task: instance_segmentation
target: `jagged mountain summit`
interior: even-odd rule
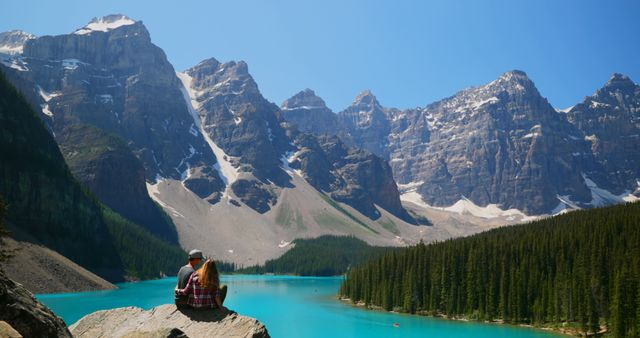
[[[23,47],[27,40],[34,39],[35,35],[19,30],[11,30],[13,31],[4,32],[0,33],[0,53],[5,54],[17,54],[22,53]]]
[[[637,196],[640,188],[640,157],[638,153],[640,146],[640,87],[627,76],[617,73],[612,75],[611,79],[601,88],[582,102],[574,106],[567,111],[567,119],[582,132],[589,144],[594,157],[603,171],[588,176],[601,175],[601,179],[598,184],[612,193],[617,201],[619,196],[635,192]]]
[[[332,129],[347,143],[370,151],[389,160],[405,201],[416,204],[491,218],[502,216],[524,219],[525,215],[554,214],[566,209],[588,207],[634,199],[632,194],[637,188],[637,146],[625,139],[637,136],[637,86],[625,76],[615,75],[607,85],[584,103],[574,106],[566,114],[557,112],[539,92],[525,72],[514,70],[485,85],[464,90],[450,97],[421,108],[402,110],[383,107],[369,91],[360,94],[351,106],[338,114],[339,124]],[[291,122],[304,126],[314,133],[325,132],[305,120],[312,119],[311,112],[303,111]],[[618,127],[625,131],[619,135],[611,131]]]
[[[94,32],[105,32],[124,26],[128,25],[132,25],[136,23],[136,21],[124,15],[118,14],[108,15],[108,16],[93,18],[88,24],[81,28],[75,31],[73,34],[83,35],[86,34],[90,34]]]
[[[541,214],[551,212],[559,203],[556,197],[570,195],[576,201],[589,202],[590,194],[581,177],[575,174],[586,170],[588,159],[572,155],[577,152],[584,153],[588,152],[587,144],[577,136],[578,132],[555,111],[524,72],[511,70],[487,85],[462,91],[451,97],[432,104],[419,111],[419,117],[425,119],[428,133],[426,143],[422,133],[414,131],[410,122],[406,128],[394,128],[396,132],[390,136],[399,142],[390,157],[396,176],[401,184],[412,184],[427,204],[435,206],[450,206],[465,197],[479,205],[498,204],[503,209],[517,209],[527,214]],[[400,116],[395,123],[402,121]],[[412,163],[408,166],[405,159]]]
[[[281,108],[284,118],[288,121],[296,125],[300,131],[321,134],[332,134],[336,133],[336,127],[338,124],[337,116],[327,107],[323,99],[316,95],[314,91],[310,89],[305,89],[282,103]]]

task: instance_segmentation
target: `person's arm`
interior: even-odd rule
[[[196,273],[192,273],[188,280],[187,284],[184,289],[177,289],[175,290],[176,294],[181,295],[188,295],[191,291],[193,288],[193,277],[195,274]]]
[[[221,309],[223,308],[222,305],[219,289],[215,292],[215,295],[214,300],[217,306],[217,308]]]

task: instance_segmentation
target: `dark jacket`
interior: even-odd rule
[[[191,265],[188,264],[182,267],[181,267],[178,273],[177,280],[177,289],[184,289],[186,286],[192,273],[196,272]],[[179,295],[175,294],[175,300],[176,304],[186,304],[188,296]]]

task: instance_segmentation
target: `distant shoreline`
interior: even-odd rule
[[[539,326],[528,324],[517,324],[505,323],[503,320],[485,321],[466,318],[464,317],[449,317],[442,315],[431,315],[424,313],[417,313],[413,314],[409,313],[393,311],[385,311],[382,307],[375,305],[367,305],[362,301],[355,303],[349,298],[342,297],[338,297],[338,300],[348,305],[368,310],[407,315],[421,317],[426,317],[454,321],[473,322],[478,323],[504,325],[513,326],[523,328],[528,328],[545,331],[552,332],[559,335],[566,336],[582,336],[583,332],[577,329],[570,327],[561,327]],[[602,330],[597,334],[605,334],[607,330]]]

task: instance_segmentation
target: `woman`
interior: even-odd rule
[[[215,262],[209,259],[200,268],[191,275],[184,289],[175,289],[176,295],[188,295],[187,304],[195,309],[202,309],[221,308],[225,299],[227,290],[226,286],[220,286],[219,275]]]

